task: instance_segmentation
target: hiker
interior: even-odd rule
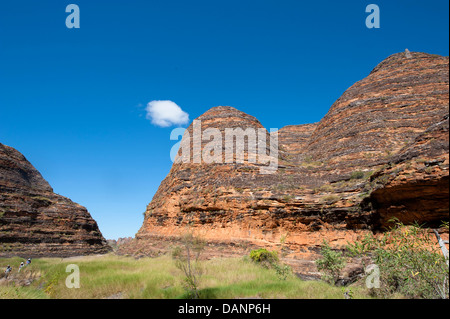
[[[26,262],[26,266],[27,265],[31,264],[31,258],[28,258]]]
[[[5,271],[5,278],[7,279],[8,276],[12,269],[10,266],[11,265],[8,265]]]
[[[21,264],[20,264],[18,272],[20,272],[21,268],[24,267],[24,263],[22,261]]]

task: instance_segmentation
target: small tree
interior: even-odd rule
[[[204,250],[205,242],[191,233],[189,232],[183,236],[181,246],[175,248],[172,253],[172,257],[175,261],[176,267],[182,271],[184,275],[184,284],[190,298],[195,299],[199,299],[199,294],[198,289],[201,276],[203,272],[199,259],[202,251]]]
[[[322,272],[322,279],[332,284],[336,284],[336,283],[339,278],[340,274],[346,263],[344,258],[342,252],[337,251],[333,251],[325,239],[323,242],[323,246],[321,250],[322,258],[317,260],[316,259],[316,264],[319,271]]]

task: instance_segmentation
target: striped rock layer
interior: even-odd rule
[[[394,54],[375,67],[368,76],[352,86],[332,105],[329,111],[319,123],[287,126],[278,131],[278,170],[273,174],[261,174],[261,164],[248,161],[237,163],[176,162],[147,207],[143,224],[136,236],[138,240],[180,237],[188,228],[210,241],[227,242],[249,242],[264,245],[278,245],[281,241],[294,252],[307,253],[317,248],[326,239],[335,247],[342,247],[350,240],[355,240],[369,232],[380,231],[389,226],[391,217],[396,217],[406,223],[417,222],[436,227],[449,218],[449,193],[448,174],[449,160],[448,123],[449,101],[449,57],[414,52],[407,55],[403,53]],[[197,119],[202,121],[202,128],[216,128],[222,132],[231,127],[262,128],[257,119],[231,107],[219,106],[211,109]],[[188,131],[193,132],[192,124]],[[190,145],[194,150],[194,141]]]
[[[75,256],[91,254],[106,253],[109,249],[95,221],[84,207],[73,202],[68,198],[55,194],[49,184],[24,156],[13,148],[0,143],[0,257],[20,256],[25,258],[36,257],[60,257]]]

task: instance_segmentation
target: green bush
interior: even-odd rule
[[[348,251],[354,256],[366,256],[371,258],[372,262],[379,267],[380,280],[380,288],[372,289],[372,293],[380,297],[388,298],[398,293],[411,298],[449,298],[449,270],[446,259],[442,254],[434,234],[416,224],[411,226],[406,226],[397,221],[394,227],[379,238],[368,234],[362,241],[347,245]]]
[[[270,268],[274,269],[277,275],[280,280],[286,280],[292,272],[291,267],[280,262],[276,251],[269,251],[263,248],[258,249],[250,251],[250,259],[254,262],[261,265],[266,268]]]
[[[269,265],[274,262],[278,262],[278,255],[276,251],[268,251],[267,249],[261,248],[256,250],[252,250],[250,253],[250,259],[255,262],[258,263],[265,265]]]
[[[365,173],[362,171],[355,171],[351,173],[350,179],[354,180],[352,179],[361,179],[365,177]]]
[[[281,280],[286,280],[288,277],[292,272],[292,271],[291,267],[285,264],[275,263],[272,264],[272,265],[275,270],[276,273],[278,278]]]
[[[322,272],[322,279],[332,284],[335,284],[339,278],[340,274],[346,263],[342,252],[337,251],[333,251],[325,240],[324,240],[322,249],[321,250],[322,258],[317,260],[316,259],[316,264],[319,271]]]

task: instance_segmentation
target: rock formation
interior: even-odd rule
[[[292,252],[310,254],[326,239],[336,248],[342,248],[348,241],[357,239],[368,232],[380,231],[387,227],[392,216],[408,223],[416,221],[434,227],[449,217],[448,152],[449,57],[414,52],[393,54],[375,67],[367,77],[351,86],[331,107],[320,123],[288,126],[278,130],[279,150],[277,171],[273,174],[261,174],[260,165],[247,160],[241,163],[175,162],[170,172],[161,184],[145,213],[144,223],[135,237],[140,240],[156,241],[180,236],[189,228],[211,242],[246,242],[263,245],[279,245],[281,241]],[[262,128],[261,124],[253,117],[230,107],[220,106],[210,109],[196,120],[201,120],[202,128],[215,128],[222,132],[227,128]],[[191,159],[195,156],[195,142],[189,141],[192,151],[189,155]],[[205,150],[203,144],[196,150]],[[187,131],[193,133],[192,124]],[[246,149],[246,159],[251,150]]]
[[[25,258],[34,257],[65,257],[109,252],[109,248],[96,223],[85,208],[60,195],[55,194],[49,184],[21,153],[14,149],[0,143],[0,257],[21,256]]]
[[[384,166],[369,178],[374,186],[370,196],[370,201],[379,214],[379,224],[387,224],[389,219],[395,217],[406,223],[420,222],[432,227],[439,227],[440,221],[448,219],[449,209],[449,175],[448,171],[449,155],[449,120],[448,114],[439,122],[434,124],[415,138],[413,143],[407,145],[403,148]]]
[[[108,239],[107,241],[108,245],[112,248],[113,251],[116,251],[123,245],[130,243],[133,239],[132,237],[127,237],[123,238],[121,237],[116,240],[114,239]]]

